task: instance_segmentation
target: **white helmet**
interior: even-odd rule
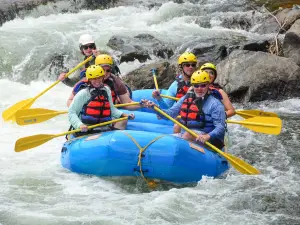
[[[79,46],[82,47],[80,46],[88,44],[92,43],[96,43],[95,42],[93,38],[90,34],[84,34],[80,36],[79,41]]]

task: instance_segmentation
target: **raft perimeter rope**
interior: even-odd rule
[[[140,169],[140,173],[142,177],[147,183],[149,187],[154,189],[157,185],[157,182],[153,180],[149,180],[145,177],[143,172],[142,169],[142,163],[141,159],[142,157],[142,153],[152,144],[156,141],[165,136],[167,136],[164,134],[159,136],[154,139],[148,143],[145,147],[141,147],[137,141],[128,133],[124,131],[120,131],[123,133],[133,141],[133,142],[138,148],[140,150],[138,158],[138,165]]]

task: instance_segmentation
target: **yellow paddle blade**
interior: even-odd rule
[[[280,118],[276,117],[252,117],[254,118],[250,118],[243,121],[227,121],[228,123],[239,124],[251,130],[256,132],[268,134],[277,135],[281,133],[282,126],[282,122]]]
[[[244,174],[249,174],[253,175],[261,173],[256,169],[249,164],[242,160],[236,157],[224,152],[217,148],[213,145],[208,142],[205,142],[205,144],[228,160],[229,163],[236,169],[240,172]],[[182,128],[195,137],[199,136],[193,131],[189,129],[185,126],[176,120],[171,117],[160,109],[158,107],[154,106],[154,109],[173,122],[177,124]]]
[[[247,163],[239,158],[228,153],[226,153],[228,157],[229,156],[230,156],[230,160],[234,160],[236,162],[231,164],[235,169],[239,171],[243,174],[253,175],[257,175],[260,174],[260,171]]]
[[[258,170],[252,166],[241,159],[228,153],[226,153],[217,148],[213,145],[208,142],[206,142],[204,143],[221,155],[230,162],[233,167],[240,172],[244,174],[253,175],[255,175],[260,174],[259,170]],[[196,134],[195,138],[197,136]]]
[[[4,121],[15,120],[15,114],[18,110],[30,108],[33,103],[34,103],[34,99],[32,98],[24,100],[23,100],[15,104],[9,108],[5,110],[2,114],[3,119]]]
[[[15,151],[18,152],[20,152],[29,149],[39,146],[48,141],[56,137],[56,135],[40,134],[36,135],[35,135],[22,138],[18,139],[15,144]]]
[[[56,137],[64,136],[70,134],[71,134],[82,131],[79,129],[75,130],[74,130],[58,134],[55,135],[41,134],[30,136],[18,139],[15,144],[15,151],[18,152],[19,152],[33,148],[43,144],[48,141]],[[91,129],[96,127],[109,125],[109,124],[121,121],[126,120],[129,118],[127,117],[124,117],[117,119],[101,123],[90,126],[88,126],[88,129]]]
[[[275,113],[271,112],[267,112],[260,110],[238,110],[237,109],[236,114],[246,119],[258,116],[267,117],[277,117],[279,116]]]
[[[48,120],[58,115],[67,113],[67,111],[56,111],[47,109],[39,108],[35,108],[33,109],[26,109],[20,110],[16,112],[16,121],[18,125],[29,125],[43,122]]]
[[[58,111],[40,108],[36,108],[32,109],[28,109],[18,110],[15,115],[15,117],[17,124],[22,126],[25,125],[29,125],[43,122],[48,120],[59,115],[68,113],[66,112],[68,111]],[[116,107],[121,107],[141,104],[138,102],[131,102],[130,103],[118,104],[114,106]]]
[[[56,85],[61,81],[59,80],[57,80],[51,85],[43,91],[33,98],[21,101],[17,103],[3,112],[2,116],[5,122],[6,121],[11,120],[15,118],[15,114],[18,110],[30,108],[30,107],[34,102],[34,101],[45,93]],[[65,76],[65,77],[69,77],[68,76],[91,60],[92,60],[93,56],[91,56],[87,58],[87,59],[80,63],[74,68],[69,71]]]

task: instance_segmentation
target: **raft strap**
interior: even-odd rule
[[[158,136],[147,144],[145,147],[141,147],[137,141],[128,133],[124,131],[120,131],[123,133],[132,140],[132,141],[138,148],[140,150],[138,158],[138,165],[140,169],[140,171],[139,171],[142,177],[147,183],[150,188],[155,188],[157,184],[157,182],[153,180],[149,180],[144,176],[144,172],[149,172],[147,171],[143,171],[142,168],[142,162],[141,160],[144,156],[143,152],[152,144],[156,141],[165,136],[166,136],[165,134]]]

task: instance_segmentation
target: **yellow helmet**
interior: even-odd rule
[[[197,58],[194,54],[189,52],[187,52],[183,53],[183,54],[179,56],[178,61],[178,65],[181,65],[183,63],[192,62],[197,63]]]
[[[209,74],[206,71],[198,70],[194,72],[191,77],[191,84],[205,83],[208,82],[210,83],[210,78]]]
[[[101,77],[105,75],[105,71],[104,70],[101,66],[97,65],[92,65],[88,67],[86,71],[86,76],[87,80],[96,78]]]
[[[101,54],[97,56],[95,60],[95,64],[98,65],[107,65],[112,66],[113,64],[113,60],[111,56],[106,54]]]
[[[203,64],[200,68],[200,70],[210,69],[215,71],[215,74],[217,74],[217,70],[215,65],[211,63],[207,63]]]

